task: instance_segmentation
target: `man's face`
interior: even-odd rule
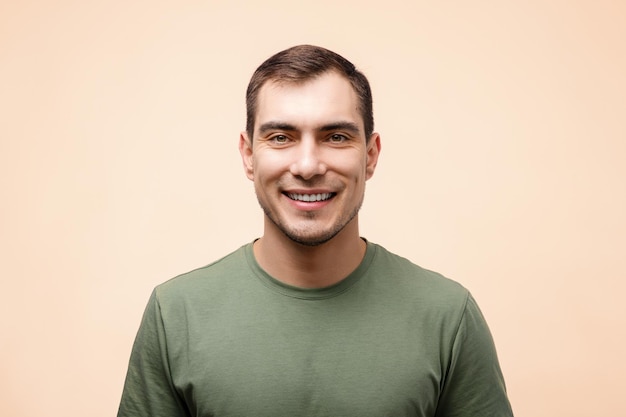
[[[379,135],[374,133],[367,144],[359,108],[358,98],[348,80],[334,72],[328,72],[303,84],[267,82],[259,91],[254,137],[251,142],[244,131],[240,139],[240,148],[247,176],[254,182],[257,198],[266,215],[265,233],[283,233],[293,241],[306,245],[319,245],[331,239],[349,226],[358,232],[357,215],[363,200],[366,180],[373,175],[380,148]]]

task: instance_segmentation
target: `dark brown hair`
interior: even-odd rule
[[[350,62],[338,54],[324,48],[310,45],[298,45],[277,53],[269,58],[256,69],[248,85],[246,96],[247,116],[246,129],[251,141],[253,137],[258,95],[261,88],[267,81],[293,83],[301,83],[312,79],[328,71],[335,71],[346,78],[350,82],[360,101],[359,107],[363,120],[366,138],[368,141],[374,130],[372,96],[370,86],[366,77]]]

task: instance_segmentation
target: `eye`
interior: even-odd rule
[[[271,136],[271,141],[276,144],[284,144],[288,142],[289,140],[289,138],[285,135],[280,134],[272,137]]]
[[[333,134],[329,137],[329,141],[333,143],[342,143],[348,140],[348,138],[344,135],[336,133],[337,134]]]

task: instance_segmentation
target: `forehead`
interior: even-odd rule
[[[303,129],[309,127],[314,128],[322,125],[339,121],[351,122],[359,126],[363,132],[363,121],[359,109],[359,99],[349,80],[335,72],[328,72],[319,76],[301,83],[269,81],[262,86],[258,96],[255,129],[262,124],[271,121],[290,123]]]

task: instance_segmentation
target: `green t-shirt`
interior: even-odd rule
[[[150,298],[132,352],[118,417],[159,416],[271,417],[290,416],[357,416],[361,417],[406,416],[512,416],[491,335],[475,302],[466,289],[436,273],[423,269],[375,244],[368,242],[366,254],[358,268],[341,282],[323,289],[302,289],[284,284],[268,275],[255,261],[251,243],[212,264],[177,277],[157,287]]]

